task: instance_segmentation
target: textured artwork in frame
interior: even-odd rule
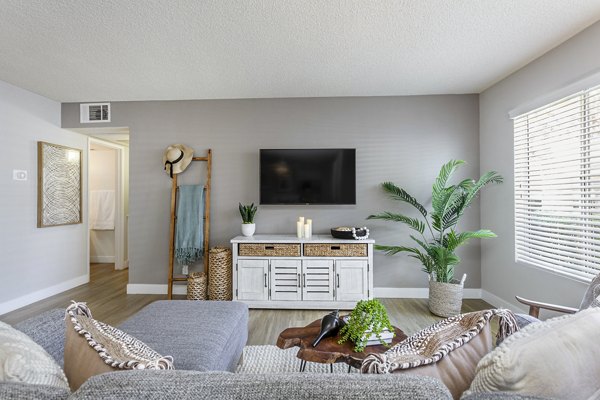
[[[82,192],[81,188],[82,150],[44,142],[38,142],[38,228],[63,225],[78,224],[82,222]]]

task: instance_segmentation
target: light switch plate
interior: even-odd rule
[[[13,170],[13,180],[22,181],[26,181],[28,177],[28,172],[25,170]]]

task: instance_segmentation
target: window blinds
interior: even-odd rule
[[[516,260],[554,271],[561,274],[580,279],[589,280],[600,271],[600,86],[575,94],[515,118],[514,123],[515,223],[515,256]]]

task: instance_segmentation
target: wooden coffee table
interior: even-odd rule
[[[367,346],[363,352],[358,353],[353,351],[354,343],[348,341],[343,344],[338,344],[339,335],[323,339],[315,348],[311,344],[320,332],[321,320],[319,319],[304,327],[294,327],[286,329],[280,333],[277,342],[277,346],[282,349],[287,349],[296,346],[300,347],[297,356],[301,361],[300,371],[303,372],[306,366],[306,362],[312,362],[330,364],[333,372],[333,363],[344,362],[349,365],[349,372],[352,367],[359,369],[363,360],[370,354],[374,353],[379,354],[383,353],[390,348],[382,345]],[[407,337],[401,329],[394,327],[396,335],[393,339],[391,346],[395,345]]]

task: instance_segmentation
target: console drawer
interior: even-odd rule
[[[276,257],[300,257],[300,244],[280,243],[240,243],[238,247],[238,256],[253,256]]]
[[[322,243],[316,244],[304,244],[304,256],[309,257],[328,257],[332,256],[337,257],[367,257],[368,253],[367,244],[348,244]]]

